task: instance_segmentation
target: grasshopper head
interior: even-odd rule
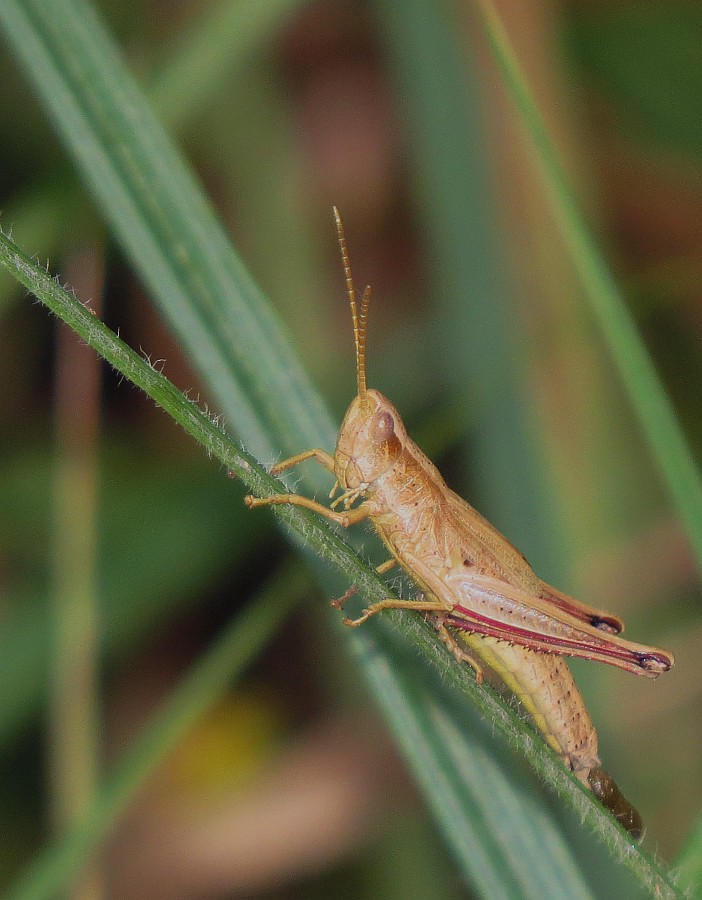
[[[370,484],[392,466],[402,452],[406,432],[399,416],[393,405],[379,391],[367,389],[365,361],[367,313],[370,300],[370,288],[366,287],[361,299],[360,310],[357,304],[343,226],[338,210],[334,206],[334,212],[353,324],[358,394],[349,407],[340,431],[335,452],[335,474],[343,489],[354,489],[363,484]]]
[[[353,489],[362,484],[370,484],[390,468],[402,453],[406,433],[399,415],[393,405],[377,390],[367,390],[354,399],[348,409],[338,436],[335,454],[335,473],[341,486],[346,489]]]

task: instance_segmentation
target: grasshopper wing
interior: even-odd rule
[[[488,576],[455,570],[448,575],[446,580],[456,604],[442,620],[447,627],[483,635],[526,647],[538,652],[580,657],[610,664],[633,673],[655,678],[674,664],[673,656],[659,649],[630,642],[592,625],[588,621],[549,599],[531,595],[501,580]]]
[[[523,585],[533,583],[533,592],[538,594],[539,598],[556,609],[564,611],[580,621],[612,634],[617,634],[623,630],[623,621],[606,611],[591,607],[559,591],[538,578],[522,553],[513,545],[486,519],[456,493],[449,491],[445,499],[461,531],[468,529],[470,535],[467,545],[467,556],[477,546],[481,547],[483,559],[475,561],[479,567],[501,573],[505,580]]]
[[[589,606],[563,593],[545,582],[541,582],[541,589],[539,593],[539,598],[546,603],[551,604],[575,618],[600,630],[614,634],[618,634],[624,629],[624,624],[621,619],[607,612]]]

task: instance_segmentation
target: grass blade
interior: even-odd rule
[[[586,223],[502,24],[490,0],[478,0],[487,37],[510,94],[535,147],[548,197],[595,316],[658,466],[685,527],[695,552],[698,564],[702,569],[702,480],[677,417],[636,326],[613,277]]]
[[[218,406],[258,457],[271,461],[281,450],[292,452],[303,446],[329,445],[335,436],[332,423],[284,336],[282,327],[239,258],[195,178],[151,110],[91,8],[79,0],[11,0],[0,7],[0,20],[44,103],[55,126],[107,220],[178,337],[209,384]],[[250,360],[258,359],[267,377],[258,378]]]
[[[330,446],[334,437],[331,422],[288,346],[264,299],[233,251],[200,189],[152,115],[91,9],[77,0],[8,0],[0,9],[5,28],[112,227],[213,388],[217,401],[256,454],[268,459],[279,449],[293,451],[311,445]],[[38,280],[28,260],[5,243],[6,259],[20,271],[38,295],[125,375],[138,384],[255,492],[264,496],[281,488],[249,455],[240,451],[201,411],[139,357],[123,345],[76,301],[54,292],[55,282]],[[540,739],[487,689],[477,688],[468,675],[451,664],[445,679],[462,687],[497,728],[527,752],[534,766],[605,836],[614,853],[629,862],[642,882],[656,881],[666,893],[665,877],[621,833],[588,794],[570,778]],[[429,729],[424,701],[402,689],[380,648],[383,626],[365,630],[356,641],[369,680],[382,679],[397,687],[398,733],[415,770],[435,785],[433,801],[440,814],[449,805],[440,800],[465,795],[465,778],[455,757],[447,752],[442,739]],[[335,534],[301,511],[281,510],[280,515],[315,552],[338,564],[371,600],[387,595],[387,589]],[[405,615],[387,617],[439,665],[446,666],[446,654],[426,627]],[[466,847],[464,825],[477,815],[467,802],[460,804],[460,816],[444,817],[444,828],[452,837],[451,844]],[[415,722],[423,738],[421,748],[412,745]],[[463,854],[468,878],[472,878],[468,851]],[[513,790],[512,802],[520,804],[519,790]]]
[[[143,390],[225,466],[234,471],[252,491],[264,497],[280,491],[283,486],[268,475],[248,453],[239,449],[196,405],[183,396],[176,387],[113,334],[110,329],[0,233],[0,261],[33,293],[123,375]],[[427,656],[444,675],[445,684],[464,692],[495,730],[509,739],[525,756],[533,767],[606,843],[611,853],[626,865],[641,885],[663,897],[681,896],[667,875],[637,846],[563,766],[559,759],[518,715],[488,687],[478,685],[464,667],[458,667],[435,638],[431,628],[415,616],[392,611],[386,619]],[[402,676],[390,665],[386,623],[371,622],[353,640],[369,681],[374,684],[383,705],[391,698],[388,708],[410,763],[423,782],[432,786],[431,800],[452,845],[463,847],[466,876],[475,881],[465,829],[472,823],[472,834],[483,815],[466,803],[456,805],[452,798],[463,796],[468,786],[462,765],[471,758],[470,740],[466,746],[465,755],[450,752],[439,732],[424,725],[428,710],[426,698],[403,687]],[[306,511],[278,507],[278,516],[316,552],[340,568],[371,602],[389,595],[384,583],[341,538]],[[51,848],[35,862],[32,872],[42,873],[48,865],[52,877],[28,875],[21,892],[12,896],[35,899],[54,895],[89,853],[101,834],[94,828],[92,841],[83,832],[68,866],[57,849]],[[510,875],[509,860],[500,859],[507,877],[516,877],[523,857],[517,852]],[[521,806],[520,789],[512,788],[511,804]],[[553,897],[562,896],[563,884],[553,883]],[[551,842],[543,841],[540,850],[545,854]],[[110,807],[109,814],[116,815],[118,809]],[[480,778],[477,768],[470,777]],[[413,659],[406,671],[416,666]],[[78,838],[67,836],[68,843]],[[37,883],[45,886],[39,893]]]
[[[34,862],[9,894],[7,899],[54,897],[60,888],[71,883],[91,853],[149,775],[166,757],[198,719],[250,665],[303,592],[308,579],[299,567],[288,566],[279,573],[243,613],[237,617],[184,678],[141,735],[124,754],[98,792],[87,813],[77,826],[64,833]]]

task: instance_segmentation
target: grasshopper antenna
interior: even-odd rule
[[[370,301],[371,290],[370,285],[366,287],[362,295],[360,309],[358,308],[343,224],[338,210],[336,206],[333,209],[347,290],[352,317],[356,358],[357,387],[359,397],[364,397],[367,391],[366,370],[365,364],[366,358],[366,342],[367,314]]]

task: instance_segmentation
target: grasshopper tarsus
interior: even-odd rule
[[[342,618],[342,622],[345,626],[352,627],[358,627],[366,622],[372,613],[369,609],[365,609],[360,617],[353,619],[348,617]]]
[[[341,597],[333,599],[329,601],[331,607],[340,611],[344,609],[345,603],[358,592],[358,588],[353,584]]]

